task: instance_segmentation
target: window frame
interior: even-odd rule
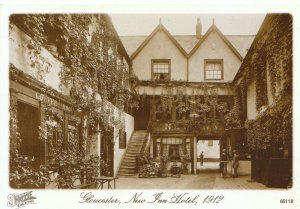
[[[224,80],[224,60],[222,59],[205,59],[204,62],[204,80],[208,81],[223,80]],[[220,63],[221,65],[221,78],[211,79],[207,78],[206,75],[206,65],[209,63]]]
[[[154,81],[170,81],[171,79],[171,59],[151,59],[151,80]],[[164,63],[168,63],[169,68],[168,71],[169,71],[168,74],[169,78],[167,79],[162,80],[160,79],[155,79],[154,76],[155,72],[154,74],[154,64],[156,63],[160,63],[158,62]]]

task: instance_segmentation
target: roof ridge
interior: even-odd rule
[[[183,56],[187,57],[188,55],[187,53],[174,37],[167,29],[162,23],[159,23],[156,27],[151,33],[151,34],[146,37],[146,38],[142,43],[134,52],[131,56],[131,59],[134,59],[139,53],[148,43],[153,37],[156,33],[160,31],[164,32],[177,48],[183,55]]]

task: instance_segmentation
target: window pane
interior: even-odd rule
[[[205,71],[206,69],[205,75],[205,79],[210,79],[212,80],[217,79],[221,79],[222,77],[222,66],[221,61],[208,61],[207,63],[206,61]]]
[[[153,62],[153,79],[158,80],[169,80],[169,62],[167,61],[161,61],[159,62]]]

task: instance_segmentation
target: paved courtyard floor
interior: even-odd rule
[[[233,178],[229,177],[225,179],[222,178],[218,168],[218,163],[205,163],[204,166],[197,165],[198,171],[196,175],[181,175],[181,177],[151,178],[138,178],[137,176],[125,177],[120,177],[117,181],[117,189],[256,189],[261,190],[266,189],[270,189],[262,184],[255,182],[251,181],[250,176],[241,176],[237,178]]]

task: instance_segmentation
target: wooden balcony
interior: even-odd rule
[[[225,131],[223,122],[220,120],[215,119],[217,120],[209,121],[209,120],[204,123],[203,121],[191,120],[166,121],[153,121],[152,126],[152,133],[155,134],[182,134],[200,136],[204,136],[211,137],[220,136],[224,135]]]

